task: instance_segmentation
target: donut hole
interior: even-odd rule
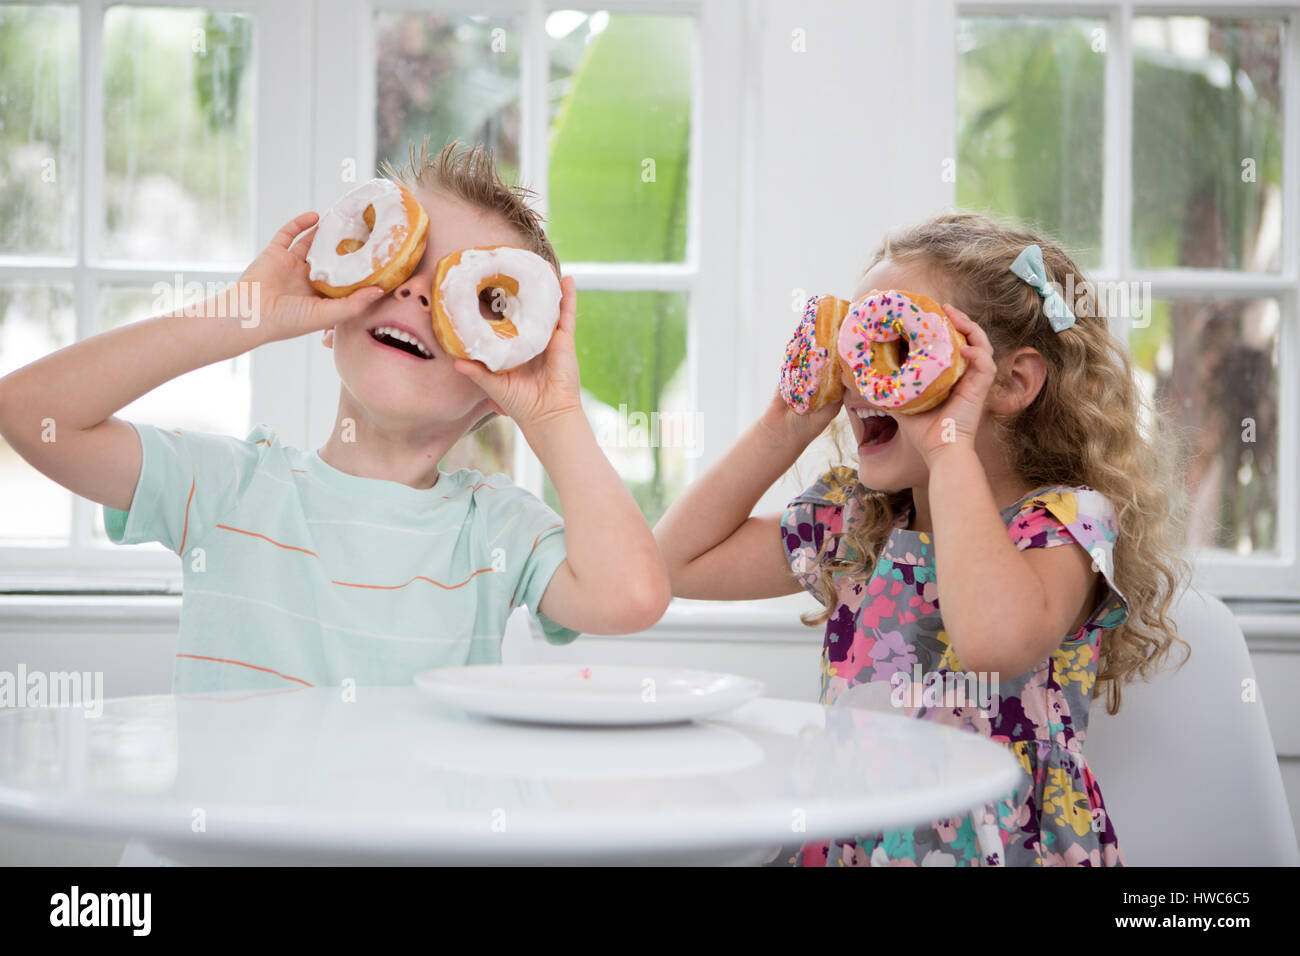
[[[480,315],[486,321],[493,323],[503,323],[508,321],[515,308],[515,299],[519,290],[518,282],[510,277],[498,274],[483,278],[478,285],[478,299]]]
[[[508,295],[504,289],[498,286],[485,288],[479,291],[478,298],[480,315],[485,321],[498,322],[505,318],[506,307],[508,303]]]
[[[897,374],[906,363],[909,350],[906,339],[901,336],[899,338],[875,343],[872,349],[870,364],[879,372],[883,374]]]
[[[363,212],[362,219],[367,229],[367,234],[365,238],[344,238],[338,243],[335,251],[337,255],[348,255],[363,247],[369,240],[369,235],[373,232],[376,219],[376,214],[373,204],[369,204]]]

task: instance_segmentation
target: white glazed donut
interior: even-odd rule
[[[453,357],[477,360],[494,372],[510,371],[544,351],[558,322],[561,293],[559,282],[549,262],[529,250],[510,246],[490,246],[461,250],[443,257],[436,265],[431,309],[434,331],[443,347]]]
[[[397,287],[413,272],[424,252],[429,222],[424,209],[409,190],[394,182],[377,178],[362,184],[345,195],[321,217],[306,258],[310,268],[309,279],[316,290],[327,296],[342,297],[364,286],[379,285],[387,292]]]

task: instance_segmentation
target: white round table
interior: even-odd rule
[[[1017,783],[1020,767],[1007,749],[978,735],[892,714],[763,698],[706,721],[643,727],[563,727],[493,721],[437,704],[412,687],[360,687],[349,703],[338,688],[109,699],[98,718],[75,708],[19,709],[0,714],[0,821],[98,837],[139,838],[165,857],[194,864],[743,864],[760,862],[780,846],[918,824],[966,810],[1009,793]]]

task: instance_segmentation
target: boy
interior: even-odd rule
[[[116,543],[163,542],[183,559],[184,593],[173,692],[407,683],[423,668],[499,662],[501,638],[509,611],[524,603],[539,615],[549,641],[566,644],[579,632],[620,633],[645,629],[659,619],[670,597],[667,572],[652,535],[632,498],[599,448],[581,408],[574,339],[575,295],[572,279],[564,279],[560,321],[545,353],[513,372],[495,375],[477,363],[449,358],[431,332],[430,305],[435,262],[449,251],[502,243],[528,248],[559,267],[536,214],[496,174],[490,154],[449,145],[431,162],[425,143],[406,182],[430,215],[428,246],[414,273],[388,295],[369,287],[337,301],[321,297],[310,287],[305,259],[317,214],[302,214],[283,227],[234,287],[205,303],[200,316],[175,313],[128,325],[69,346],[0,379],[0,432],[33,467],[76,493],[102,504],[109,537]],[[320,331],[342,379],[335,430],[315,453],[281,444],[268,426],[258,424],[245,440],[128,423],[113,412],[181,374],[271,342]],[[496,412],[514,418],[557,489],[566,520],[501,475],[437,469],[448,448]],[[418,338],[433,358],[411,354],[369,334],[379,326],[401,328]],[[253,301],[260,305],[254,322],[232,306]],[[54,441],[42,440],[47,419],[55,426]]]

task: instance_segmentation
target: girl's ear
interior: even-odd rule
[[[323,333],[322,343],[327,348],[332,349],[333,345],[333,329],[326,329]]]
[[[992,411],[1004,415],[1017,413],[1032,403],[1041,389],[1046,377],[1046,362],[1038,351],[1030,347],[1024,347],[999,362],[999,372],[986,401]]]

